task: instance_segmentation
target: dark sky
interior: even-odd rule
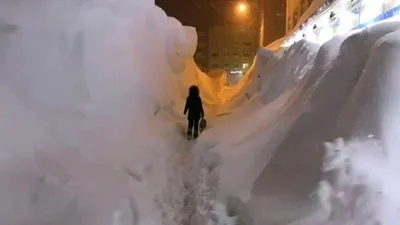
[[[193,26],[200,29],[203,27],[207,28],[215,23],[217,19],[223,17],[224,13],[230,13],[229,2],[234,2],[234,0],[155,0],[156,4],[160,7],[165,11],[166,11],[167,15],[175,17],[185,25]],[[275,15],[274,11],[282,11],[282,9],[274,9],[278,7],[282,8],[280,3],[287,1],[285,0],[264,0],[266,12],[270,12],[271,16]],[[249,1],[259,1],[257,0],[246,0]]]
[[[193,26],[198,27],[207,27],[210,20],[209,16],[210,8],[210,1],[214,0],[156,0],[156,5],[162,8],[166,12],[168,16],[171,16],[176,18],[185,25]]]
[[[164,10],[170,16],[177,18],[184,25],[192,26],[197,28],[197,30],[205,30],[214,25],[225,21],[232,14],[232,9],[228,2],[241,1],[239,0],[155,0],[156,4]],[[285,35],[285,14],[286,0],[264,0],[265,24],[265,28],[264,39],[265,43],[269,43]],[[248,1],[260,1],[258,0],[245,0]]]

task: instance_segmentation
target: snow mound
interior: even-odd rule
[[[262,101],[265,105],[269,103],[279,96],[286,90],[293,88],[308,72],[311,68],[316,55],[320,46],[315,44],[308,43],[305,41],[301,41],[290,47],[286,54],[280,59],[278,63],[274,65],[272,69],[268,71],[271,75],[264,80],[261,92]]]
[[[36,1],[0,1],[0,101],[2,122],[0,126],[0,223],[9,225],[31,224],[86,224],[161,224],[164,208],[157,202],[168,184],[169,158],[181,141],[180,135],[173,125],[159,115],[160,110],[174,101],[177,95],[177,85],[196,49],[197,36],[194,28],[182,26],[177,20],[170,18],[150,1],[112,1],[102,0]]]
[[[326,160],[328,167],[325,169],[333,175],[327,184],[332,190],[329,195],[324,196],[331,204],[332,220],[338,223],[342,221],[352,221],[364,224],[396,224],[400,217],[398,210],[400,203],[398,191],[400,184],[395,177],[399,168],[398,163],[400,158],[398,152],[399,140],[398,142],[399,126],[397,120],[399,113],[399,92],[397,87],[399,80],[397,73],[399,55],[398,50],[400,42],[399,27],[393,33],[391,28],[374,43],[364,69],[353,91],[340,115],[337,132],[347,139],[356,139],[356,141],[345,142],[339,139],[336,143],[327,145],[331,157]],[[346,198],[337,196],[338,191],[344,193]],[[371,32],[379,30],[375,28]]]
[[[399,204],[398,195],[394,190],[398,187],[398,182],[393,178],[400,158],[396,150],[399,131],[396,120],[399,116],[398,91],[397,61],[400,23],[396,22],[386,22],[361,31],[357,31],[336,37],[320,47],[304,42],[297,43],[281,55],[277,52],[272,56],[267,53],[258,57],[255,66],[261,84],[251,84],[247,90],[252,101],[245,107],[245,111],[237,110],[222,120],[218,127],[203,136],[207,140],[222,140],[210,150],[221,156],[219,201],[229,207],[229,199],[240,197],[236,204],[242,210],[235,218],[239,220],[245,220],[244,224],[353,224],[395,224],[400,216],[396,210]],[[232,121],[240,117],[241,121]],[[259,100],[258,104],[250,103]],[[337,139],[336,143],[328,143]]]

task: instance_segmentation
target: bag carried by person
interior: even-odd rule
[[[199,127],[201,132],[202,131],[207,127],[207,120],[204,118],[203,117],[200,121]]]

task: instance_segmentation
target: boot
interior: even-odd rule
[[[187,133],[187,139],[189,139],[189,141],[192,137],[192,132],[189,130]]]
[[[195,129],[193,137],[193,139],[197,139],[199,135],[198,136],[198,131],[199,130]]]

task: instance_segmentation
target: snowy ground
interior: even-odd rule
[[[176,20],[169,17],[151,1],[75,0],[68,1],[24,0],[16,1],[0,0],[0,224],[11,225],[126,225],[130,224],[201,225],[209,224],[288,225],[398,224],[400,201],[397,173],[400,156],[397,150],[400,131],[398,119],[400,115],[398,66],[400,39],[400,23],[393,21],[337,37],[321,46],[303,40],[286,51],[273,54],[261,48],[249,73],[235,86],[226,86],[228,78],[222,73],[206,75],[197,68],[192,59],[198,41],[194,28],[184,27]],[[182,107],[187,89],[192,83],[200,86],[210,126],[198,140],[189,142],[183,138],[185,119],[182,115]]]

